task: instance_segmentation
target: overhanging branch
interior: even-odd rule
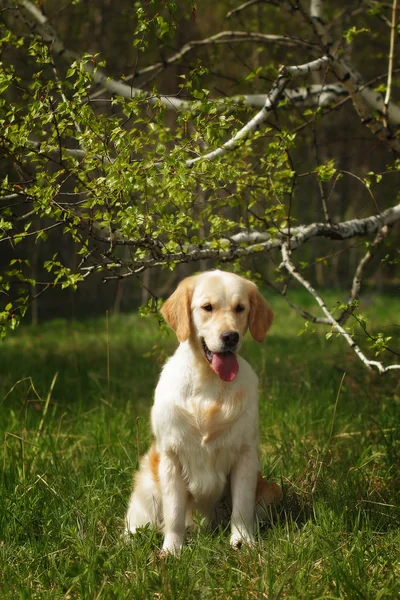
[[[260,111],[242,128],[230,139],[218,148],[208,153],[193,159],[186,161],[186,166],[190,167],[200,160],[213,160],[236,148],[241,141],[246,138],[249,134],[254,132],[266,121],[281,99],[288,82],[295,76],[307,74],[322,69],[328,61],[327,57],[323,57],[301,65],[287,66],[281,67],[279,74],[269,94],[267,94],[264,105]]]
[[[366,367],[370,370],[375,367],[381,375],[391,370],[400,369],[400,365],[397,364],[388,366],[384,366],[381,362],[368,359],[355,342],[353,338],[333,316],[327,307],[325,302],[321,296],[316,291],[313,287],[299,272],[290,260],[291,256],[291,252],[289,247],[286,243],[282,245],[282,259],[281,268],[285,268],[291,276],[297,280],[314,298],[320,307],[326,318],[334,330],[338,332],[346,341]]]
[[[329,57],[331,70],[344,86],[351,97],[355,108],[360,117],[362,123],[394,152],[400,155],[400,139],[394,135],[392,128],[400,126],[400,107],[393,103],[385,104],[385,99],[383,95],[367,86],[360,75],[351,62],[340,57],[334,48],[333,41],[328,33],[322,16],[323,8],[323,0],[311,0],[309,14],[299,3],[299,9],[305,19],[311,24],[323,50]]]
[[[148,269],[175,263],[188,263],[206,259],[229,261],[259,253],[267,253],[275,249],[280,249],[285,245],[292,251],[313,238],[322,237],[334,240],[342,240],[365,236],[376,233],[386,225],[391,225],[400,220],[400,203],[395,206],[386,210],[379,214],[361,219],[354,219],[335,224],[321,223],[314,223],[282,230],[273,237],[269,234],[258,232],[241,232],[228,238],[220,240],[218,247],[211,247],[206,244],[200,246],[183,248],[181,252],[169,252],[159,240],[152,240],[146,239],[145,243],[138,240],[98,238],[98,241],[115,246],[131,246],[137,249],[147,250],[150,254],[140,259],[134,259],[128,263],[123,263],[118,260],[112,261],[111,256],[108,260],[108,268],[119,270],[127,268],[127,273],[108,276],[104,279],[115,279],[135,275]],[[105,265],[93,265],[84,269],[86,273],[101,269]]]

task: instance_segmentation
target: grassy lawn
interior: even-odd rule
[[[149,445],[149,410],[162,359],[177,345],[172,334],[160,340],[156,323],[129,314],[106,322],[106,318],[74,323],[55,320],[35,328],[23,326],[0,346],[1,507],[0,514],[0,598],[155,598],[160,599],[227,598],[397,598],[400,594],[400,402],[399,371],[383,377],[368,374],[342,340],[326,340],[324,333],[296,335],[305,323],[280,299],[271,299],[277,318],[264,344],[258,345],[248,338],[244,353],[261,377],[261,454],[265,474],[283,485],[285,497],[268,526],[259,533],[257,548],[231,551],[227,532],[211,533],[200,529],[191,534],[181,559],[156,560],[161,538],[152,531],[143,531],[128,543],[121,541],[124,514],[138,457]],[[369,308],[373,324],[382,328],[398,321],[398,299],[377,296]]]

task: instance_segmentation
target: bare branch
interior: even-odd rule
[[[309,86],[285,90],[284,95],[292,105],[305,107],[324,107],[329,106],[336,102],[341,98],[347,97],[348,93],[343,85],[339,83],[329,84],[313,84]]]
[[[186,161],[186,166],[190,167],[200,160],[212,160],[223,155],[227,152],[236,148],[239,142],[244,139],[251,133],[257,130],[267,119],[280,100],[282,96],[286,86],[291,78],[298,75],[307,74],[313,71],[321,70],[328,61],[327,57],[322,57],[318,59],[301,65],[287,66],[281,67],[279,75],[266,99],[265,103],[262,109],[242,128],[229,140],[217,149],[197,158]]]
[[[333,84],[312,84],[306,87],[298,87],[291,89],[285,89],[283,95],[291,105],[305,108],[310,107],[324,107],[329,106],[336,102],[341,98],[348,97],[348,93],[343,85],[338,82]],[[221,104],[234,103],[256,108],[261,108],[264,106],[268,96],[267,94],[245,94],[233,96],[218,100]]]
[[[47,227],[43,227],[37,230],[30,232],[24,232],[19,235],[24,238],[34,236],[50,230],[60,226],[61,225],[65,225],[65,221],[58,221]],[[12,245],[16,236],[18,238],[18,234],[16,234],[9,236],[0,238],[0,244],[1,242],[10,241]]]
[[[347,305],[350,306],[358,299],[361,287],[364,270],[371,261],[375,254],[377,249],[387,236],[389,232],[389,226],[386,225],[380,229],[365,255],[361,259],[357,267],[354,275],[350,294],[347,300]],[[342,312],[341,316],[337,319],[338,323],[343,324],[346,322],[351,313],[351,309]]]
[[[226,14],[226,18],[229,18],[238,13],[246,9],[251,6],[261,3],[265,4],[267,3],[276,6],[280,6],[281,4],[280,0],[249,0],[234,9],[233,9]]]
[[[344,325],[352,313],[351,305],[358,299],[361,287],[362,279],[364,274],[364,270],[374,256],[378,247],[386,238],[389,232],[389,227],[385,225],[378,233],[375,239],[369,246],[367,253],[361,259],[356,269],[353,280],[350,293],[346,302],[348,308],[342,311],[341,315],[335,319],[339,324]],[[286,293],[280,291],[278,287],[268,282],[274,289],[278,293],[285,299],[288,304],[306,320],[316,324],[321,324],[330,325],[331,321],[325,317],[317,317],[291,301],[288,297]]]
[[[174,54],[163,60],[138,70],[133,74],[127,77],[126,80],[135,79],[143,75],[156,71],[160,72],[172,64],[180,60],[187,54],[197,47],[209,45],[232,43],[244,43],[252,42],[269,44],[273,43],[290,46],[296,46],[300,45],[307,46],[312,46],[316,45],[303,40],[285,35],[264,34],[259,32],[237,31],[223,31],[204,39],[187,42],[184,46]]]
[[[346,302],[348,308],[342,311],[340,315],[336,320],[339,324],[344,325],[353,312],[352,305],[358,299],[365,268],[371,261],[375,254],[377,249],[387,236],[389,232],[389,226],[386,225],[379,230],[373,242],[369,245],[369,249],[359,262],[354,275],[350,292]],[[304,318],[312,322],[322,324],[330,324],[330,322],[327,318],[319,317],[315,317],[307,313],[297,306],[293,305],[293,308],[299,312]]]
[[[381,375],[382,374],[395,369],[400,369],[400,365],[396,365],[384,366],[380,361],[369,360],[361,350],[349,333],[337,322],[327,307],[323,299],[316,291],[313,287],[298,271],[293,264],[290,259],[291,252],[287,244],[282,244],[282,259],[281,268],[285,268],[315,299],[328,321],[332,326],[347,342],[354,351],[365,366],[370,370],[375,367]]]
[[[76,158],[83,158],[87,156],[87,151],[84,149],[70,148],[55,146],[46,146],[41,142],[36,141],[32,140],[28,140],[27,142],[28,146],[36,149],[40,152],[48,154],[58,154],[61,150],[67,154]],[[108,163],[113,164],[114,160],[107,156],[101,155],[95,155],[99,161]]]
[[[360,117],[363,124],[395,153],[400,155],[400,139],[394,136],[388,126],[385,126],[384,120],[379,120],[374,113],[384,114],[385,107],[383,95],[366,86],[360,75],[350,62],[343,59],[331,51],[333,45],[326,28],[321,14],[323,2],[311,0],[310,15],[299,4],[299,9],[303,16],[313,27],[316,34],[325,53],[329,56],[331,69],[338,79],[345,87],[352,98],[353,104]],[[388,120],[395,125],[400,125],[400,107],[392,103],[388,109]]]
[[[345,86],[341,83],[325,83],[323,84],[314,84],[293,88],[285,89],[283,95],[288,101],[292,105],[305,108],[310,107],[326,107],[331,105],[341,99],[351,98]],[[238,95],[218,100],[222,104],[236,102],[243,105],[258,108],[263,107],[267,98],[267,94],[246,94],[242,95]],[[398,106],[391,102],[389,104],[389,121],[395,125],[400,123],[400,111]],[[374,92],[375,97],[370,96],[371,108],[379,112],[383,112],[383,99],[381,95]],[[366,91],[368,85],[360,86],[360,92]]]
[[[388,125],[387,121],[388,117],[389,104],[392,86],[393,69],[394,53],[395,39],[397,19],[397,0],[393,0],[392,11],[391,29],[390,40],[390,46],[388,62],[388,73],[387,86],[385,98],[384,103],[384,108],[383,112],[385,124],[386,128]]]

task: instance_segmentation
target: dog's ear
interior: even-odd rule
[[[191,330],[191,302],[193,290],[193,277],[189,277],[180,282],[180,283],[175,291],[167,300],[161,308],[161,313],[167,323],[175,332],[179,342],[184,342],[189,338]]]
[[[251,334],[254,339],[259,342],[262,342],[273,321],[273,313],[268,304],[253,283],[251,286],[249,298],[250,302],[250,309],[248,325]]]

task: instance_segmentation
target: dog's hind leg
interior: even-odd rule
[[[130,498],[126,518],[126,533],[134,533],[139,528],[149,524],[158,529],[162,527],[162,503],[161,490],[158,477],[158,472],[159,456],[153,444],[148,453],[143,458],[138,472],[136,473],[134,481],[134,488]]]
[[[281,487],[275,482],[268,483],[259,471],[257,478],[256,499],[256,505],[255,509],[257,518],[260,523],[271,521],[271,507],[279,503],[282,499],[283,495]]]

